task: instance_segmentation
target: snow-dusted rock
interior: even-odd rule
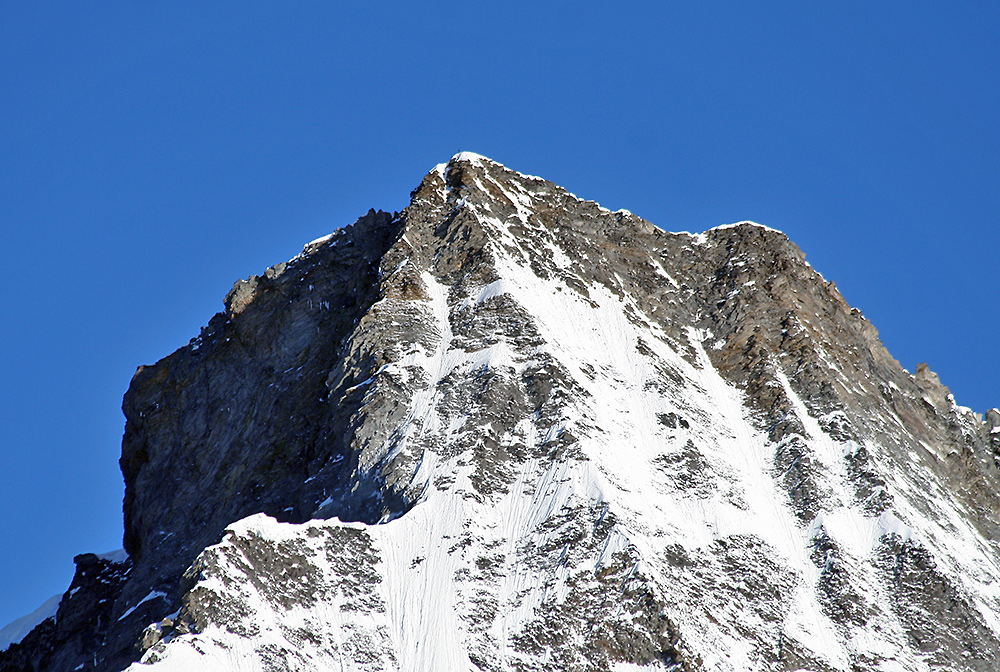
[[[189,346],[137,373],[125,401],[126,547],[134,564],[106,622],[92,624],[93,642],[78,654],[79,669],[131,670],[738,670],[994,670],[1000,668],[1000,480],[996,412],[982,419],[957,404],[928,368],[910,377],[883,348],[874,329],[781,233],[747,221],[695,235],[667,233],[626,211],[611,212],[538,178],[521,175],[479,155],[463,153],[428,173],[403,214],[370,213],[353,225],[308,245],[297,258],[234,286],[226,307]]]

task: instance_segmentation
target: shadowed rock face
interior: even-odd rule
[[[125,548],[134,559],[177,557],[175,569],[183,570],[203,547],[218,538],[226,524],[260,510],[283,520],[304,521],[314,514],[316,503],[350,471],[349,407],[331,417],[327,377],[345,363],[342,351],[350,335],[378,298],[378,265],[402,226],[398,217],[373,211],[326,242],[307,249],[298,260],[269,269],[263,276],[238,281],[226,299],[226,312],[218,314],[192,343],[150,367],[139,367],[122,405],[127,419],[121,462],[125,482]],[[347,497],[337,512],[347,520],[379,521],[385,510],[378,485]],[[355,382],[359,369],[343,371],[347,382]],[[360,361],[353,364],[370,371],[378,362]],[[323,483],[304,483],[321,472]]]
[[[45,620],[22,640],[0,654],[0,669],[24,672],[40,670],[77,670],[80,661],[92,661],[103,651],[116,624],[113,613],[114,603],[130,576],[132,567],[130,561],[119,562],[92,554],[75,556],[76,571],[72,584],[61,600],[55,619]]]
[[[958,405],[925,364],[911,376],[883,349],[875,329],[806,263],[803,253],[781,233],[748,222],[695,235],[667,233],[625,211],[613,212],[476,155],[460,155],[426,175],[403,214],[375,212],[305,248],[297,258],[235,285],[220,312],[188,346],[137,372],[124,399],[125,565],[80,561],[74,586],[101,585],[68,593],[58,615],[0,657],[0,670],[123,669],[137,659],[164,670],[183,669],[193,650],[222,670],[237,650],[246,669],[608,670],[625,663],[656,669],[760,670],[1000,669],[1000,603],[990,587],[998,579],[1000,412],[980,418]]]

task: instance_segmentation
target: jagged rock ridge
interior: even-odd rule
[[[697,234],[667,233],[625,211],[612,212],[477,155],[461,154],[427,174],[403,214],[373,212],[258,277],[236,283],[221,312],[190,345],[136,374],[124,403],[125,544],[131,559],[106,567],[115,579],[73,593],[79,604],[102,602],[108,613],[57,635],[43,629],[66,623],[62,612],[0,658],[0,669],[74,669],[137,670],[628,670],[992,670],[1000,668],[1000,560],[997,556],[1000,412],[982,418],[959,406],[926,366],[911,376],[884,350],[873,327],[814,271],[784,234],[748,222]]]

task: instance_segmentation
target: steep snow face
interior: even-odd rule
[[[665,234],[627,212],[611,213],[536,178],[518,175],[480,156],[462,153],[430,173],[414,196],[403,235],[381,261],[381,294],[342,351],[371,370],[330,374],[331,405],[362,394],[357,421],[366,440],[355,457],[358,476],[378,480],[408,504],[387,509],[380,524],[316,520],[296,525],[257,515],[232,524],[222,542],[205,550],[191,569],[181,609],[146,628],[143,659],[129,670],[635,670],[867,670],[996,669],[1000,652],[1000,571],[994,539],[922,461],[907,462],[881,441],[884,416],[850,405],[869,392],[839,351],[810,336],[787,372],[784,345],[761,356],[738,330],[756,318],[706,318],[708,310],[779,290],[775,277],[743,277],[762,261],[740,261],[731,236],[756,236],[754,245],[775,246],[784,275],[832,292],[779,233],[748,222],[697,236]],[[822,317],[788,311],[783,339],[822,327]],[[719,298],[699,287],[730,270],[738,281]],[[915,423],[898,404],[890,422],[916,444]],[[871,329],[857,316],[847,327],[872,341]],[[980,431],[960,410],[947,410],[954,423]],[[331,491],[317,507],[332,513],[338,494]],[[732,364],[738,346],[751,363]],[[697,258],[716,254],[721,260],[699,266]],[[947,453],[949,443],[926,448]]]

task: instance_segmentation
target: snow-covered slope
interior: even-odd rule
[[[365,221],[310,244],[297,259],[234,287],[226,320],[134,382],[123,461],[134,504],[125,503],[137,568],[113,610],[138,644],[130,670],[388,670],[441,672],[475,670],[992,670],[1000,668],[1000,558],[997,551],[999,413],[982,418],[958,406],[926,367],[911,377],[884,351],[873,329],[779,232],[748,222],[695,235],[666,233],[625,211],[610,212],[538,178],[520,175],[478,155],[463,153],[429,172],[402,215]],[[325,392],[306,420],[322,427],[297,468],[298,487],[278,473],[282,497],[257,496],[259,512],[235,521],[208,548],[167,545],[212,525],[185,521],[192,501],[161,492],[156,510],[141,508],[143,478],[156,478],[158,461],[176,465],[189,421],[149,419],[172,404],[193,413],[163,389],[189,389],[195,366],[216,366],[232,338],[253,351],[248,324],[289,323],[270,343],[301,327],[303,343],[329,338],[316,321],[349,305],[362,306],[341,328],[328,363],[303,344],[292,358],[277,344],[267,389],[287,390],[314,368]],[[369,231],[393,230],[373,267],[371,301],[349,300],[316,279],[321,255],[349,255]],[[234,506],[206,482],[241,493],[239,452],[196,459],[206,509]],[[255,414],[230,394],[224,413],[241,427],[232,436],[198,428],[197,437],[220,436],[249,455]],[[182,578],[149,569],[165,547],[196,556]],[[301,404],[286,416],[270,414],[267,447],[284,422],[305,435]]]

